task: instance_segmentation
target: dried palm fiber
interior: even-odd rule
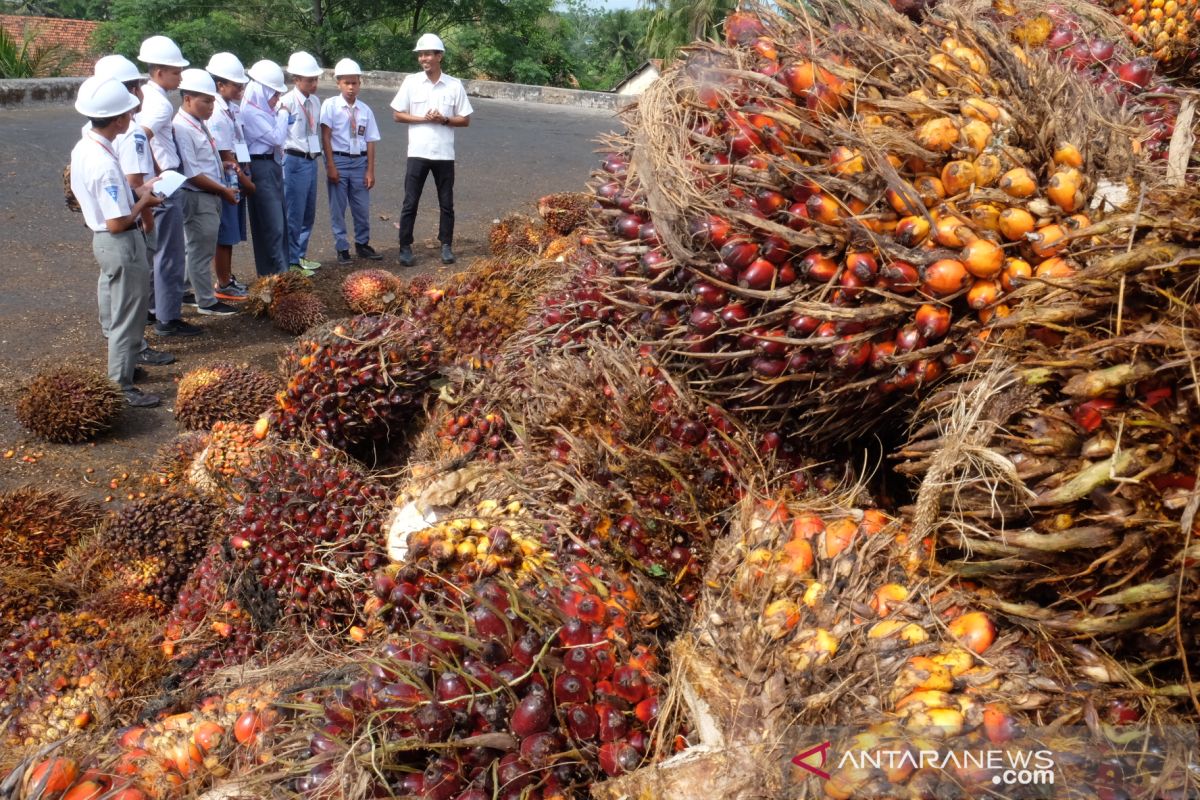
[[[77,598],[74,591],[65,591],[53,583],[49,570],[35,570],[9,564],[0,564],[0,638],[6,637],[25,624],[28,619],[37,615],[69,609],[75,605]]]
[[[49,490],[28,485],[0,493],[0,561],[17,568],[32,571],[44,571],[50,569],[79,538],[102,521],[104,514],[98,503],[57,490]]]
[[[750,798],[821,795],[829,797],[976,796],[987,792],[995,772],[941,766],[952,752],[1052,750],[1055,785],[1068,784],[1090,797],[1110,783],[1134,793],[1160,779],[1174,790],[1191,788],[1182,757],[1192,744],[1178,734],[1184,720],[1166,713],[1160,700],[1120,686],[1098,686],[1122,672],[1115,662],[1084,647],[1002,625],[978,609],[979,592],[968,583],[939,579],[926,573],[929,548],[910,534],[908,522],[865,507],[860,489],[838,499],[781,504],[749,498],[706,575],[705,594],[690,629],[672,647],[671,693],[661,717],[683,716],[690,747],[672,759],[598,787],[595,797],[608,800],[624,796]],[[855,759],[876,751],[936,752],[940,760],[924,770],[902,763],[857,769]],[[833,775],[821,784],[808,771],[780,766],[825,742],[831,746],[806,762]],[[1145,752],[1134,738],[1152,738],[1161,749],[1151,765],[1140,761]],[[1008,786],[1005,797],[1043,796],[1030,787]],[[1116,766],[1117,781],[1110,782],[1106,769]]]
[[[504,258],[536,257],[556,235],[544,221],[514,212],[495,222],[489,233],[489,248],[492,256]]]
[[[65,611],[38,615],[0,642],[0,717],[7,721],[0,735],[0,770],[7,771],[24,756],[79,731],[129,720],[136,701],[162,673],[162,661],[153,643],[158,627],[147,618],[134,618],[118,624],[86,612]]]
[[[179,434],[159,447],[154,457],[152,470],[159,485],[165,486],[172,484],[186,476],[197,455],[207,446],[209,438],[208,432],[196,431],[188,431]]]
[[[612,294],[641,307],[646,329],[638,334],[692,369],[689,378],[705,394],[744,409],[789,417],[795,430],[829,442],[887,423],[951,363],[972,357],[975,334],[1000,313],[996,301],[1008,302],[1002,276],[1067,274],[1082,253],[1055,244],[1067,225],[1084,225],[1096,187],[1143,180],[1147,167],[1130,152],[1138,128],[1098,92],[1040,56],[1019,53],[990,22],[954,17],[920,29],[881,4],[819,4],[790,18],[740,15],[727,29],[732,47],[698,46],[643,97],[627,120],[628,134],[597,189],[617,236],[599,244],[614,275]],[[1080,167],[1052,161],[1060,142],[1076,144]]]

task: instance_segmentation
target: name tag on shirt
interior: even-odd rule
[[[322,149],[320,138],[318,135],[313,134],[307,136],[307,144],[308,152],[313,154],[320,153]]]
[[[243,142],[235,142],[234,147],[236,160],[241,163],[247,163],[251,160],[247,145]]]

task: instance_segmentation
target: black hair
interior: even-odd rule
[[[213,79],[217,87],[220,87],[224,85],[241,85],[234,81],[229,79],[223,78],[214,74],[210,73],[210,75]]]
[[[138,88],[141,88],[143,84],[143,79],[139,78],[138,79],[134,79],[122,82],[127,90],[131,91]]]
[[[187,90],[181,90],[181,97],[185,98],[192,97],[209,97],[213,96],[203,92],[199,92]]]
[[[98,129],[106,128],[114,123],[124,115],[124,113],[116,116],[101,118],[95,118],[89,117],[88,119],[92,127]]]

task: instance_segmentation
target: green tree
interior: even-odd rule
[[[62,75],[77,59],[77,54],[59,45],[39,46],[34,43],[35,30],[27,29],[20,42],[4,29],[0,27],[0,79],[18,78],[49,77]]]
[[[716,38],[719,33],[719,26],[726,16],[736,8],[736,0],[645,0],[652,12],[643,41],[643,47],[653,56],[667,60],[672,59],[678,49],[696,40]]]

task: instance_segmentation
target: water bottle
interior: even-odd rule
[[[235,202],[240,202],[240,187],[236,168],[231,164],[226,164],[224,172],[225,176],[226,185],[234,190],[235,194]]]

